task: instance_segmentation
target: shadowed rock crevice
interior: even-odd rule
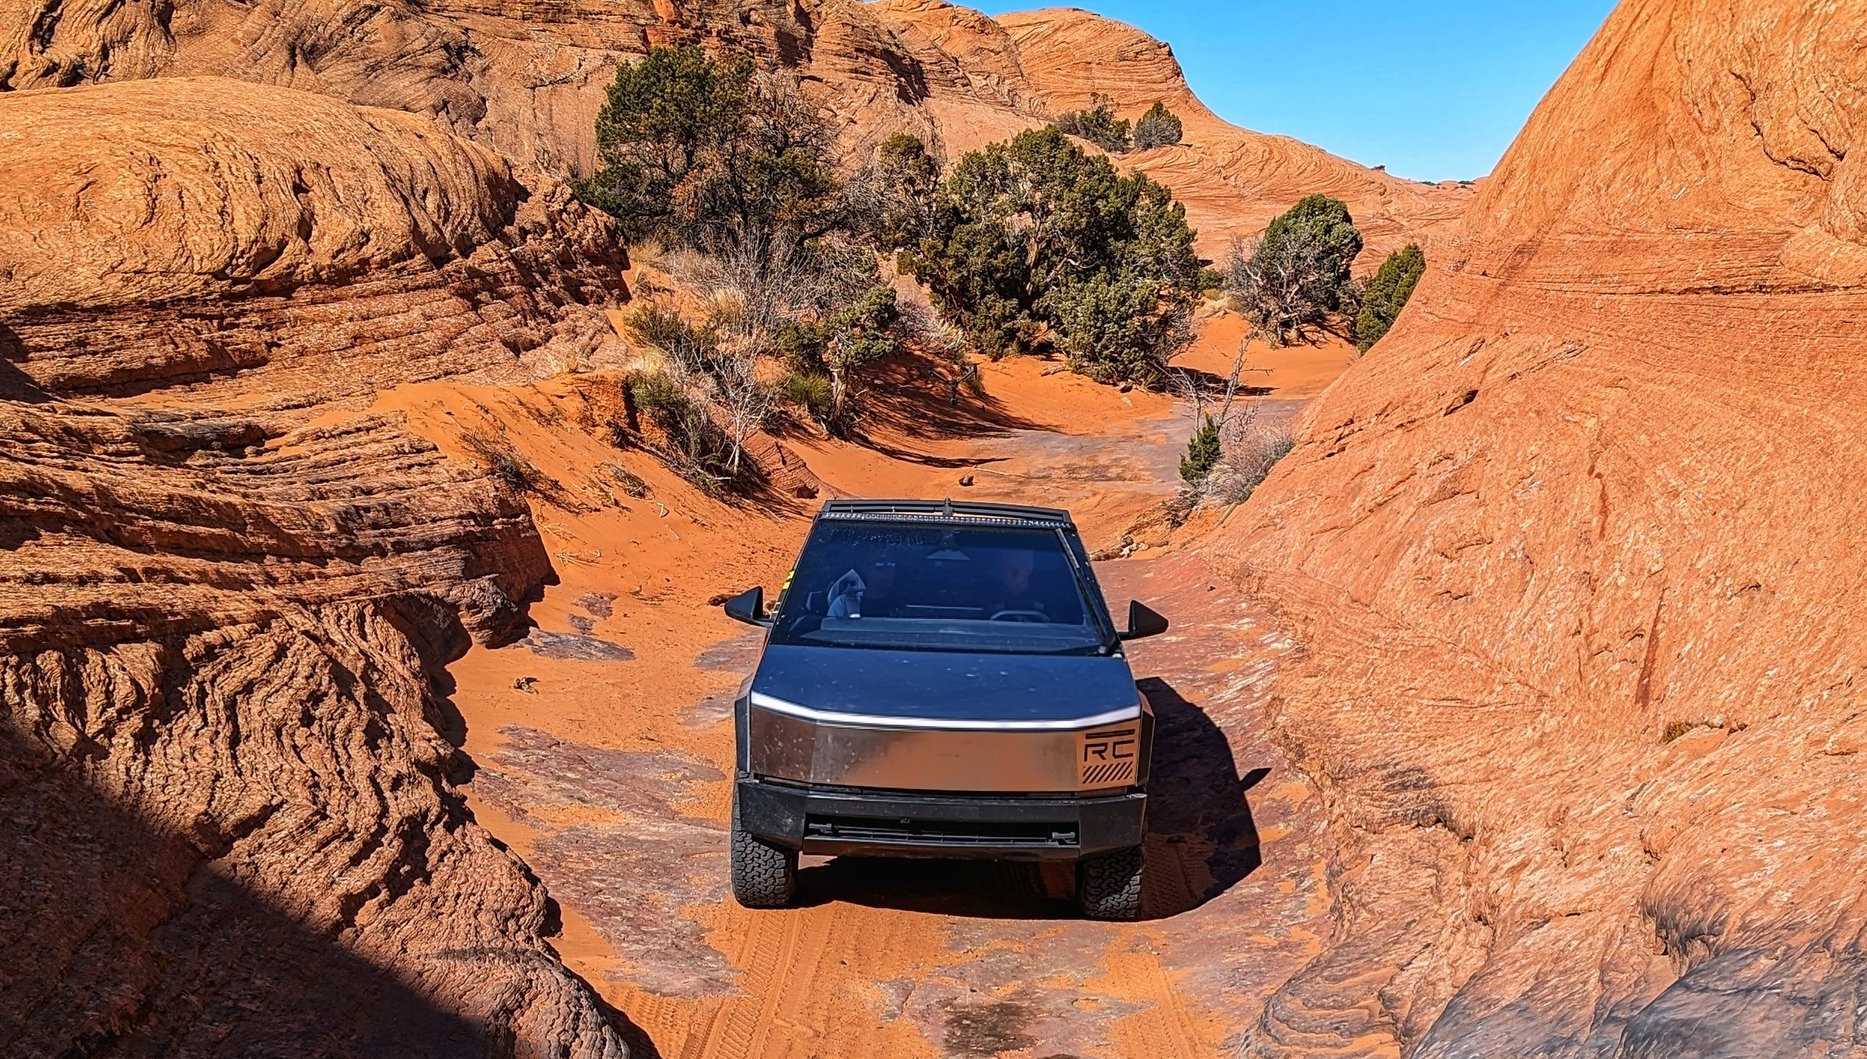
[[[617,1028],[542,940],[548,910],[541,889],[479,829],[436,775],[446,749],[421,719],[424,680],[413,648],[369,608],[336,608],[315,623],[258,625],[162,644],[122,645],[0,661],[7,711],[0,718],[0,839],[8,851],[0,887],[0,919],[13,925],[0,951],[0,1045],[11,1054],[196,1055],[624,1056]]]
[[[190,1055],[235,1057],[261,1054],[458,1056],[514,1054],[511,1034],[437,1002],[393,971],[360,955],[340,936],[309,926],[220,864],[232,849],[203,850],[201,840],[103,795],[89,783],[84,762],[59,758],[8,723],[0,723],[0,795],[9,809],[2,829],[8,852],[0,914],[25,933],[10,939],[0,980],[0,1009],[9,1013],[0,1047],[19,1055],[157,1056],[180,1048]],[[514,948],[509,957],[522,963],[529,954]]]

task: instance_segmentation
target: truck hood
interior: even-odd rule
[[[749,688],[751,705],[832,723],[897,724],[907,727],[957,727],[1062,728],[1132,718],[1138,714],[1140,696],[1125,658],[909,651],[818,646],[769,645],[764,652]]]

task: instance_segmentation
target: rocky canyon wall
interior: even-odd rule
[[[0,1050],[17,1055],[488,1055],[622,1057],[621,1025],[548,947],[557,913],[525,866],[472,822],[447,780],[466,766],[444,666],[470,642],[508,635],[551,570],[521,496],[365,407],[374,391],[420,377],[525,373],[529,357],[587,349],[604,325],[590,302],[618,300],[623,262],[609,229],[555,187],[526,188],[498,155],[405,113],[357,107],[322,95],[214,79],[182,79],[0,94],[0,712]]]
[[[1334,941],[1274,998],[1250,1044],[1257,1056],[1398,1050],[1410,1056],[1847,1056],[1867,1046],[1863,810],[1867,724],[1867,552],[1864,541],[1867,389],[1867,205],[1856,133],[1867,126],[1867,17],[1858,6],[1712,0],[1626,0],[1537,111],[1391,333],[1309,411],[1303,442],[1209,546],[1279,608],[1302,644],[1302,661],[1279,678],[1278,732],[1326,792],[1333,834]]]
[[[266,83],[423,115],[532,169],[559,177],[588,170],[594,158],[593,122],[616,63],[638,57],[651,45],[687,41],[749,53],[767,68],[789,70],[832,111],[856,150],[902,129],[930,139],[951,156],[1045,123],[1046,115],[1085,105],[1092,92],[1107,93],[1131,117],[1162,99],[1187,117],[1187,143],[1134,155],[1124,161],[1162,180],[1186,202],[1204,252],[1217,258],[1234,235],[1249,235],[1304,195],[1324,191],[1346,200],[1370,240],[1364,265],[1411,239],[1429,241],[1450,227],[1470,198],[1470,188],[1425,185],[1392,177],[1290,139],[1243,130],[1218,119],[1193,96],[1169,48],[1126,25],[1068,9],[993,18],[937,0],[680,0],[560,0],[410,2],[170,0],[157,4],[73,3],[62,0],[0,0],[0,91],[142,78],[213,75]]]

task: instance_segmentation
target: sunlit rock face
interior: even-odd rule
[[[1208,545],[1282,610],[1305,654],[1280,680],[1280,736],[1325,788],[1333,822],[1336,929],[1329,946],[1273,1001],[1251,1044],[1260,1056],[1398,1046],[1410,1055],[1845,1055],[1861,1045],[1863,809],[1867,642],[1858,617],[1867,598],[1863,413],[1867,413],[1867,205],[1853,134],[1867,122],[1867,14],[1856,6],[1631,0],[1622,5],[1537,111],[1391,333],[1310,410],[1304,441]]]

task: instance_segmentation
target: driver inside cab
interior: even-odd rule
[[[988,618],[1004,612],[1022,612],[1028,616],[1042,616],[1047,612],[1043,602],[1032,589],[1032,576],[1035,564],[1035,553],[1026,549],[1004,549],[996,552],[992,558],[986,588],[984,609]]]

